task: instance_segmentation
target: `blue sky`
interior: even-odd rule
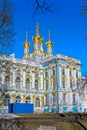
[[[44,35],[43,47],[46,52],[46,47],[45,43],[48,39],[48,30],[52,31],[51,32],[51,39],[53,43],[53,53],[56,54],[61,54],[76,58],[77,59],[81,60],[82,66],[82,73],[83,75],[86,71],[87,73],[87,43],[85,37],[85,36],[87,32],[87,21],[85,21],[83,16],[79,16],[78,13],[81,7],[82,0],[54,0],[55,6],[56,7],[58,7],[58,13],[54,14],[49,13],[36,15],[33,18],[32,15],[33,9],[33,5],[32,1],[34,0],[27,0],[28,2],[28,4],[26,4],[26,0],[13,0],[15,6],[14,15],[14,22],[16,33],[17,31],[15,38],[16,40],[14,52],[16,57],[18,58],[22,58],[23,56],[23,43],[25,40],[25,32],[28,31],[29,37],[30,47],[30,51],[31,53],[33,49],[33,45],[32,36],[35,35],[35,27],[37,22],[39,22],[40,28],[40,33],[43,37]],[[52,0],[46,0],[50,3],[51,3]]]

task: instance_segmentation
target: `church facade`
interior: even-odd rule
[[[31,55],[29,51],[30,47],[30,43],[28,41],[28,33],[26,33],[26,40],[23,45],[24,45],[24,54],[23,59],[18,59],[13,55],[8,56],[2,55],[0,57],[0,73],[1,71],[0,78],[0,87],[1,105],[5,107],[6,108],[8,107],[8,103],[33,103],[34,105],[34,112],[82,112],[82,105],[81,98],[79,94],[79,83],[81,76],[81,63],[79,60],[66,56],[60,54],[54,55],[52,54],[52,50],[53,44],[50,39],[50,31],[48,34],[48,41],[46,42],[47,52],[44,52],[42,45],[43,39],[43,38],[39,33],[39,27],[40,26],[36,25],[36,33],[34,37],[33,35],[34,49]]]

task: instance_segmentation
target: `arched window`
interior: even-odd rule
[[[38,90],[38,80],[35,80],[35,89]]]
[[[53,90],[56,90],[56,83],[54,78],[53,81]]]
[[[62,75],[65,75],[65,69],[63,67],[62,71]]]
[[[65,105],[66,101],[66,94],[63,94],[63,102]]]
[[[8,74],[10,72],[10,68],[7,68],[6,71]]]
[[[26,76],[30,76],[30,71],[27,71],[26,74]]]
[[[21,70],[17,70],[17,74],[20,74],[21,72]]]
[[[31,103],[31,98],[30,97],[26,97],[26,103]]]
[[[72,79],[70,79],[70,86],[71,90],[73,86],[72,83]]]
[[[65,88],[65,78],[63,78],[62,81],[62,87]]]
[[[21,97],[19,96],[17,96],[15,100],[16,103],[20,103],[21,101]]]
[[[53,104],[56,104],[56,94],[54,94],[53,97]]]
[[[49,95],[48,94],[44,97],[46,98],[46,102],[45,105],[49,105]]]
[[[73,99],[73,105],[76,105],[76,95],[74,93],[72,97]]]
[[[48,80],[46,80],[46,90],[48,90],[49,85],[48,84]]]
[[[77,89],[79,85],[78,78],[76,82],[77,87]]]
[[[30,79],[26,79],[26,89],[29,90],[30,88]]]
[[[8,106],[8,105],[10,102],[10,96],[6,95],[4,98],[4,105],[7,106]]]
[[[20,78],[18,76],[16,79],[16,87],[19,91],[20,87]]]
[[[9,87],[10,85],[10,78],[11,77],[7,76],[5,78],[5,85]]]
[[[38,98],[36,98],[36,107],[40,107],[40,99]]]

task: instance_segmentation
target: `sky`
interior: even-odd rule
[[[35,34],[36,23],[39,23],[40,33],[44,38],[43,45],[44,51],[46,51],[46,43],[48,39],[48,30],[52,31],[51,32],[51,40],[53,43],[53,54],[61,54],[81,60],[82,68],[82,75],[84,75],[87,71],[87,42],[85,36],[87,33],[87,21],[84,16],[78,15],[78,13],[80,10],[82,2],[82,0],[54,0],[54,6],[53,8],[57,8],[58,10],[58,12],[53,14],[48,12],[45,14],[39,13],[39,14],[32,17],[32,14],[34,9],[34,5],[33,0],[14,0],[13,1],[15,7],[14,12],[14,16],[13,20],[15,27],[16,32],[15,41],[15,48],[13,53],[15,53],[15,57],[18,58],[23,58],[24,48],[23,49],[23,44],[25,41],[25,32],[28,31],[28,39],[30,43],[30,53],[32,53],[34,44],[32,40],[32,36],[36,35]],[[47,0],[48,4],[52,3],[53,1],[51,0]],[[39,0],[41,1],[43,0]]]

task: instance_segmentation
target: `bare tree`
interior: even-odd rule
[[[58,10],[55,5],[56,5],[56,4],[55,0],[54,1],[40,0],[33,0],[33,11],[32,16],[34,17],[36,15],[42,13],[40,14],[53,13],[57,13],[58,11]],[[30,1],[26,0],[26,4],[28,5],[29,3],[28,2]]]
[[[87,15],[87,0],[82,0],[82,6],[80,10],[79,14],[86,15]]]
[[[14,35],[15,35],[13,22],[12,17],[13,19],[12,6],[12,2],[11,4],[10,0],[0,0],[0,53],[3,54],[8,54],[12,52],[13,47],[15,40],[14,39]]]

